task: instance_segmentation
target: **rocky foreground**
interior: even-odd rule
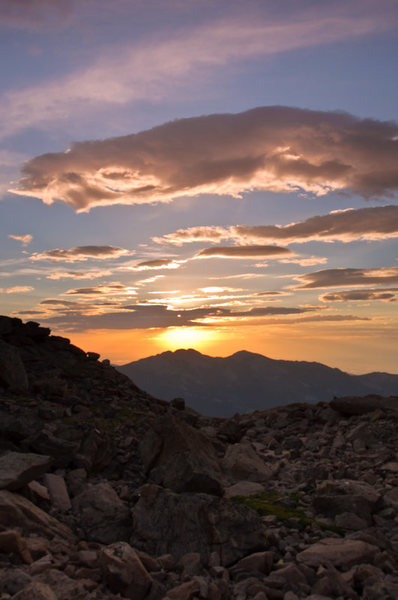
[[[99,600],[123,598],[134,600],[247,600],[397,599],[398,595],[398,398],[342,398],[316,405],[296,404],[227,419],[203,417],[185,407],[181,398],[168,403],[151,397],[93,353],[86,353],[34,323],[0,317],[0,598],[19,600]]]

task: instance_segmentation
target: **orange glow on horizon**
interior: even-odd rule
[[[170,350],[193,348],[204,354],[225,357],[241,350],[245,350],[281,360],[315,361],[353,373],[359,374],[374,371],[397,373],[396,356],[396,340],[386,338],[384,327],[370,327],[368,323],[307,323],[300,323],[249,326],[247,325],[232,327],[193,327],[122,330],[95,330],[79,333],[73,333],[53,330],[54,334],[61,335],[70,338],[72,343],[87,351],[93,351],[101,354],[101,359],[108,358],[114,364],[123,364]]]

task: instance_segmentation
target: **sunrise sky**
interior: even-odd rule
[[[209,355],[226,356],[243,349],[282,359],[316,360],[356,374],[376,370],[398,373],[398,199],[398,0],[45,0],[0,0],[1,81],[0,120],[0,313],[39,322],[85,349],[95,351],[119,364],[171,349],[191,347]]]

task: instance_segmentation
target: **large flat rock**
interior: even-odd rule
[[[40,477],[48,471],[52,463],[52,459],[48,456],[31,453],[22,453],[9,451],[0,456],[0,489],[17,490],[32,481]]]
[[[365,563],[372,563],[378,550],[377,546],[358,540],[330,538],[326,538],[313,545],[301,552],[296,557],[297,561],[311,567],[318,567],[330,563],[336,567],[342,567],[349,568],[355,565]]]
[[[30,536],[33,532],[47,539],[58,538],[72,542],[75,540],[75,536],[69,528],[36,506],[24,497],[3,489],[0,493],[0,526],[20,530],[23,536]]]

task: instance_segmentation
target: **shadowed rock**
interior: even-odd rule
[[[0,456],[0,489],[17,490],[35,479],[39,478],[48,471],[52,463],[52,459],[48,456],[44,456],[30,453],[7,452]]]

